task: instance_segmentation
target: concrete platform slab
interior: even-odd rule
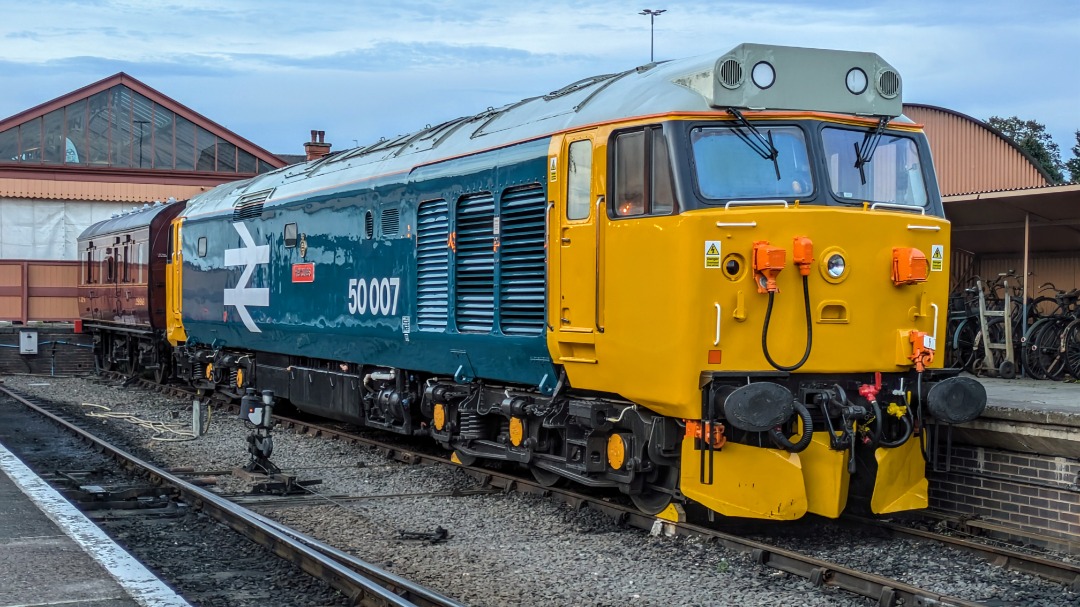
[[[147,605],[184,607],[189,604],[147,570],[5,448],[0,444],[0,607],[16,605],[84,605],[99,607]]]

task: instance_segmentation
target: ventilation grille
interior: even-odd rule
[[[743,69],[741,63],[735,59],[727,59],[721,65],[719,76],[718,78],[721,84],[727,88],[732,89],[738,88],[741,84],[743,80]]]
[[[494,316],[494,199],[490,193],[482,193],[464,197],[458,201],[456,217],[455,294],[457,330],[461,332],[492,332]]]
[[[546,276],[544,239],[545,235],[546,199],[542,185],[537,184],[509,190],[503,193],[500,217],[500,277],[499,292],[500,314],[500,330],[507,335],[534,335],[543,332],[545,320],[545,292]]]
[[[258,218],[261,216],[265,202],[274,190],[272,189],[267,190],[245,194],[238,198],[234,206],[233,219],[234,222],[249,219]]]
[[[448,237],[449,233],[448,206],[445,200],[433,200],[422,203],[418,208],[417,225],[417,302],[416,323],[419,331],[445,331],[448,317]]]
[[[364,231],[366,239],[372,239],[374,236],[374,220],[372,211],[368,210],[365,214],[364,221]]]
[[[881,95],[886,98],[894,98],[899,93],[900,87],[900,77],[895,71],[886,69],[878,75],[878,88]]]
[[[383,237],[396,237],[399,232],[400,223],[399,208],[386,208],[382,210],[381,219],[381,231]]]

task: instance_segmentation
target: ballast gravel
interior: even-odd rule
[[[739,605],[748,607],[786,605],[875,605],[875,601],[831,588],[813,586],[809,581],[752,562],[749,558],[703,540],[657,536],[624,527],[591,510],[576,511],[548,499],[518,494],[496,494],[438,497],[430,493],[476,488],[475,480],[453,467],[408,465],[390,461],[368,447],[281,431],[274,433],[274,464],[302,479],[322,479],[313,489],[327,498],[315,505],[263,508],[262,513],[389,570],[470,605],[621,606]],[[1059,585],[1004,570],[972,556],[933,543],[862,536],[823,525],[820,535],[788,537],[779,529],[767,539],[854,568],[874,571],[944,594],[1001,605],[1080,605],[1080,597]],[[227,472],[247,464],[247,428],[236,418],[215,411],[207,434],[195,440],[177,440],[119,418],[96,418],[95,430],[162,467],[186,467],[201,471]],[[89,412],[87,402],[144,419],[190,426],[190,403],[177,398],[91,379],[9,376],[2,379],[13,388]],[[233,495],[250,491],[251,480],[221,473],[214,490]],[[440,527],[448,531],[449,539],[435,543],[419,539],[402,539],[399,531],[430,533]]]

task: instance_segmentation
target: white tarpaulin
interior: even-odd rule
[[[57,260],[77,260],[76,238],[89,226],[122,211],[133,207],[132,203],[92,201],[75,201],[0,199],[0,259]]]

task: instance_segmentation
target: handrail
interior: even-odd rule
[[[729,209],[733,206],[756,206],[781,205],[785,208],[788,208],[789,204],[786,200],[778,199],[753,199],[749,200],[736,200],[728,201],[725,205],[725,210]]]
[[[720,303],[714,303],[717,313],[714,346],[718,346],[720,342],[721,330],[721,317],[722,311]]]
[[[601,244],[601,211],[604,205],[605,199],[605,195],[599,195],[596,200],[595,233],[595,241],[594,245],[595,255],[595,266],[594,319],[596,328],[599,333],[603,333],[604,329],[600,321],[601,276],[600,258]]]
[[[880,207],[883,208],[888,208],[902,210],[916,210],[920,212],[920,214],[925,215],[926,211],[925,207],[916,205],[910,205],[895,203],[876,202],[870,206],[870,210],[875,210]]]
[[[757,227],[757,221],[751,221],[749,222],[716,222],[716,227]]]

